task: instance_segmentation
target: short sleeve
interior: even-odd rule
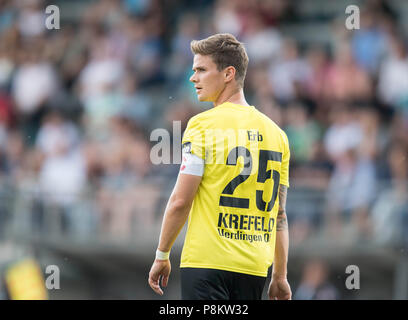
[[[184,133],[182,141],[182,153],[190,153],[200,158],[205,160],[204,132],[200,125],[199,120],[193,117],[190,120],[187,125],[187,127]]]
[[[289,169],[290,155],[290,151],[288,139],[286,134],[282,131],[284,144],[284,149],[282,157],[281,171],[280,184],[284,185],[288,187],[289,187]]]

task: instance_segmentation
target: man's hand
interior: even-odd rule
[[[149,277],[148,282],[150,286],[157,294],[162,295],[163,295],[163,292],[160,286],[160,282],[163,287],[166,287],[168,283],[169,276],[171,271],[171,265],[170,260],[160,260],[156,259],[153,264],[149,273]]]
[[[272,279],[269,286],[268,295],[270,300],[291,300],[292,294],[290,286],[286,278],[287,277],[272,277]]]

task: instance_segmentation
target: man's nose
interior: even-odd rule
[[[194,82],[192,83],[196,82],[195,73],[192,73],[194,74],[190,77],[189,81]]]

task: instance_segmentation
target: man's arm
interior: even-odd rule
[[[286,212],[287,186],[280,185],[279,190],[279,208],[277,218],[276,242],[275,249],[275,257],[273,267],[273,275],[276,277],[287,277],[287,263],[288,257],[289,241],[288,226]]]
[[[277,218],[277,222],[275,252],[271,283],[269,287],[269,298],[274,300],[275,299],[281,300],[282,299],[291,299],[291,290],[288,282],[287,281],[287,267],[289,244],[289,239],[288,226],[286,212],[287,186],[283,185],[280,185],[279,190],[279,208]]]
[[[193,201],[201,181],[202,177],[200,176],[188,174],[179,174],[177,181],[166,207],[161,229],[158,250],[165,252],[169,252],[172,246],[186,221]],[[161,260],[156,258],[149,273],[149,284],[156,293],[163,295],[163,291],[160,287],[160,278],[162,278],[162,282],[163,288],[167,286],[168,280],[171,270],[171,265],[168,259]]]
[[[162,225],[158,249],[161,251],[166,252],[170,251],[173,244],[185,223],[187,219],[190,209],[196,193],[203,177],[189,174],[179,174],[177,181],[166,207]]]

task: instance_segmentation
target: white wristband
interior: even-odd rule
[[[156,252],[156,259],[161,260],[169,260],[170,251],[166,252],[163,252],[157,249]]]

